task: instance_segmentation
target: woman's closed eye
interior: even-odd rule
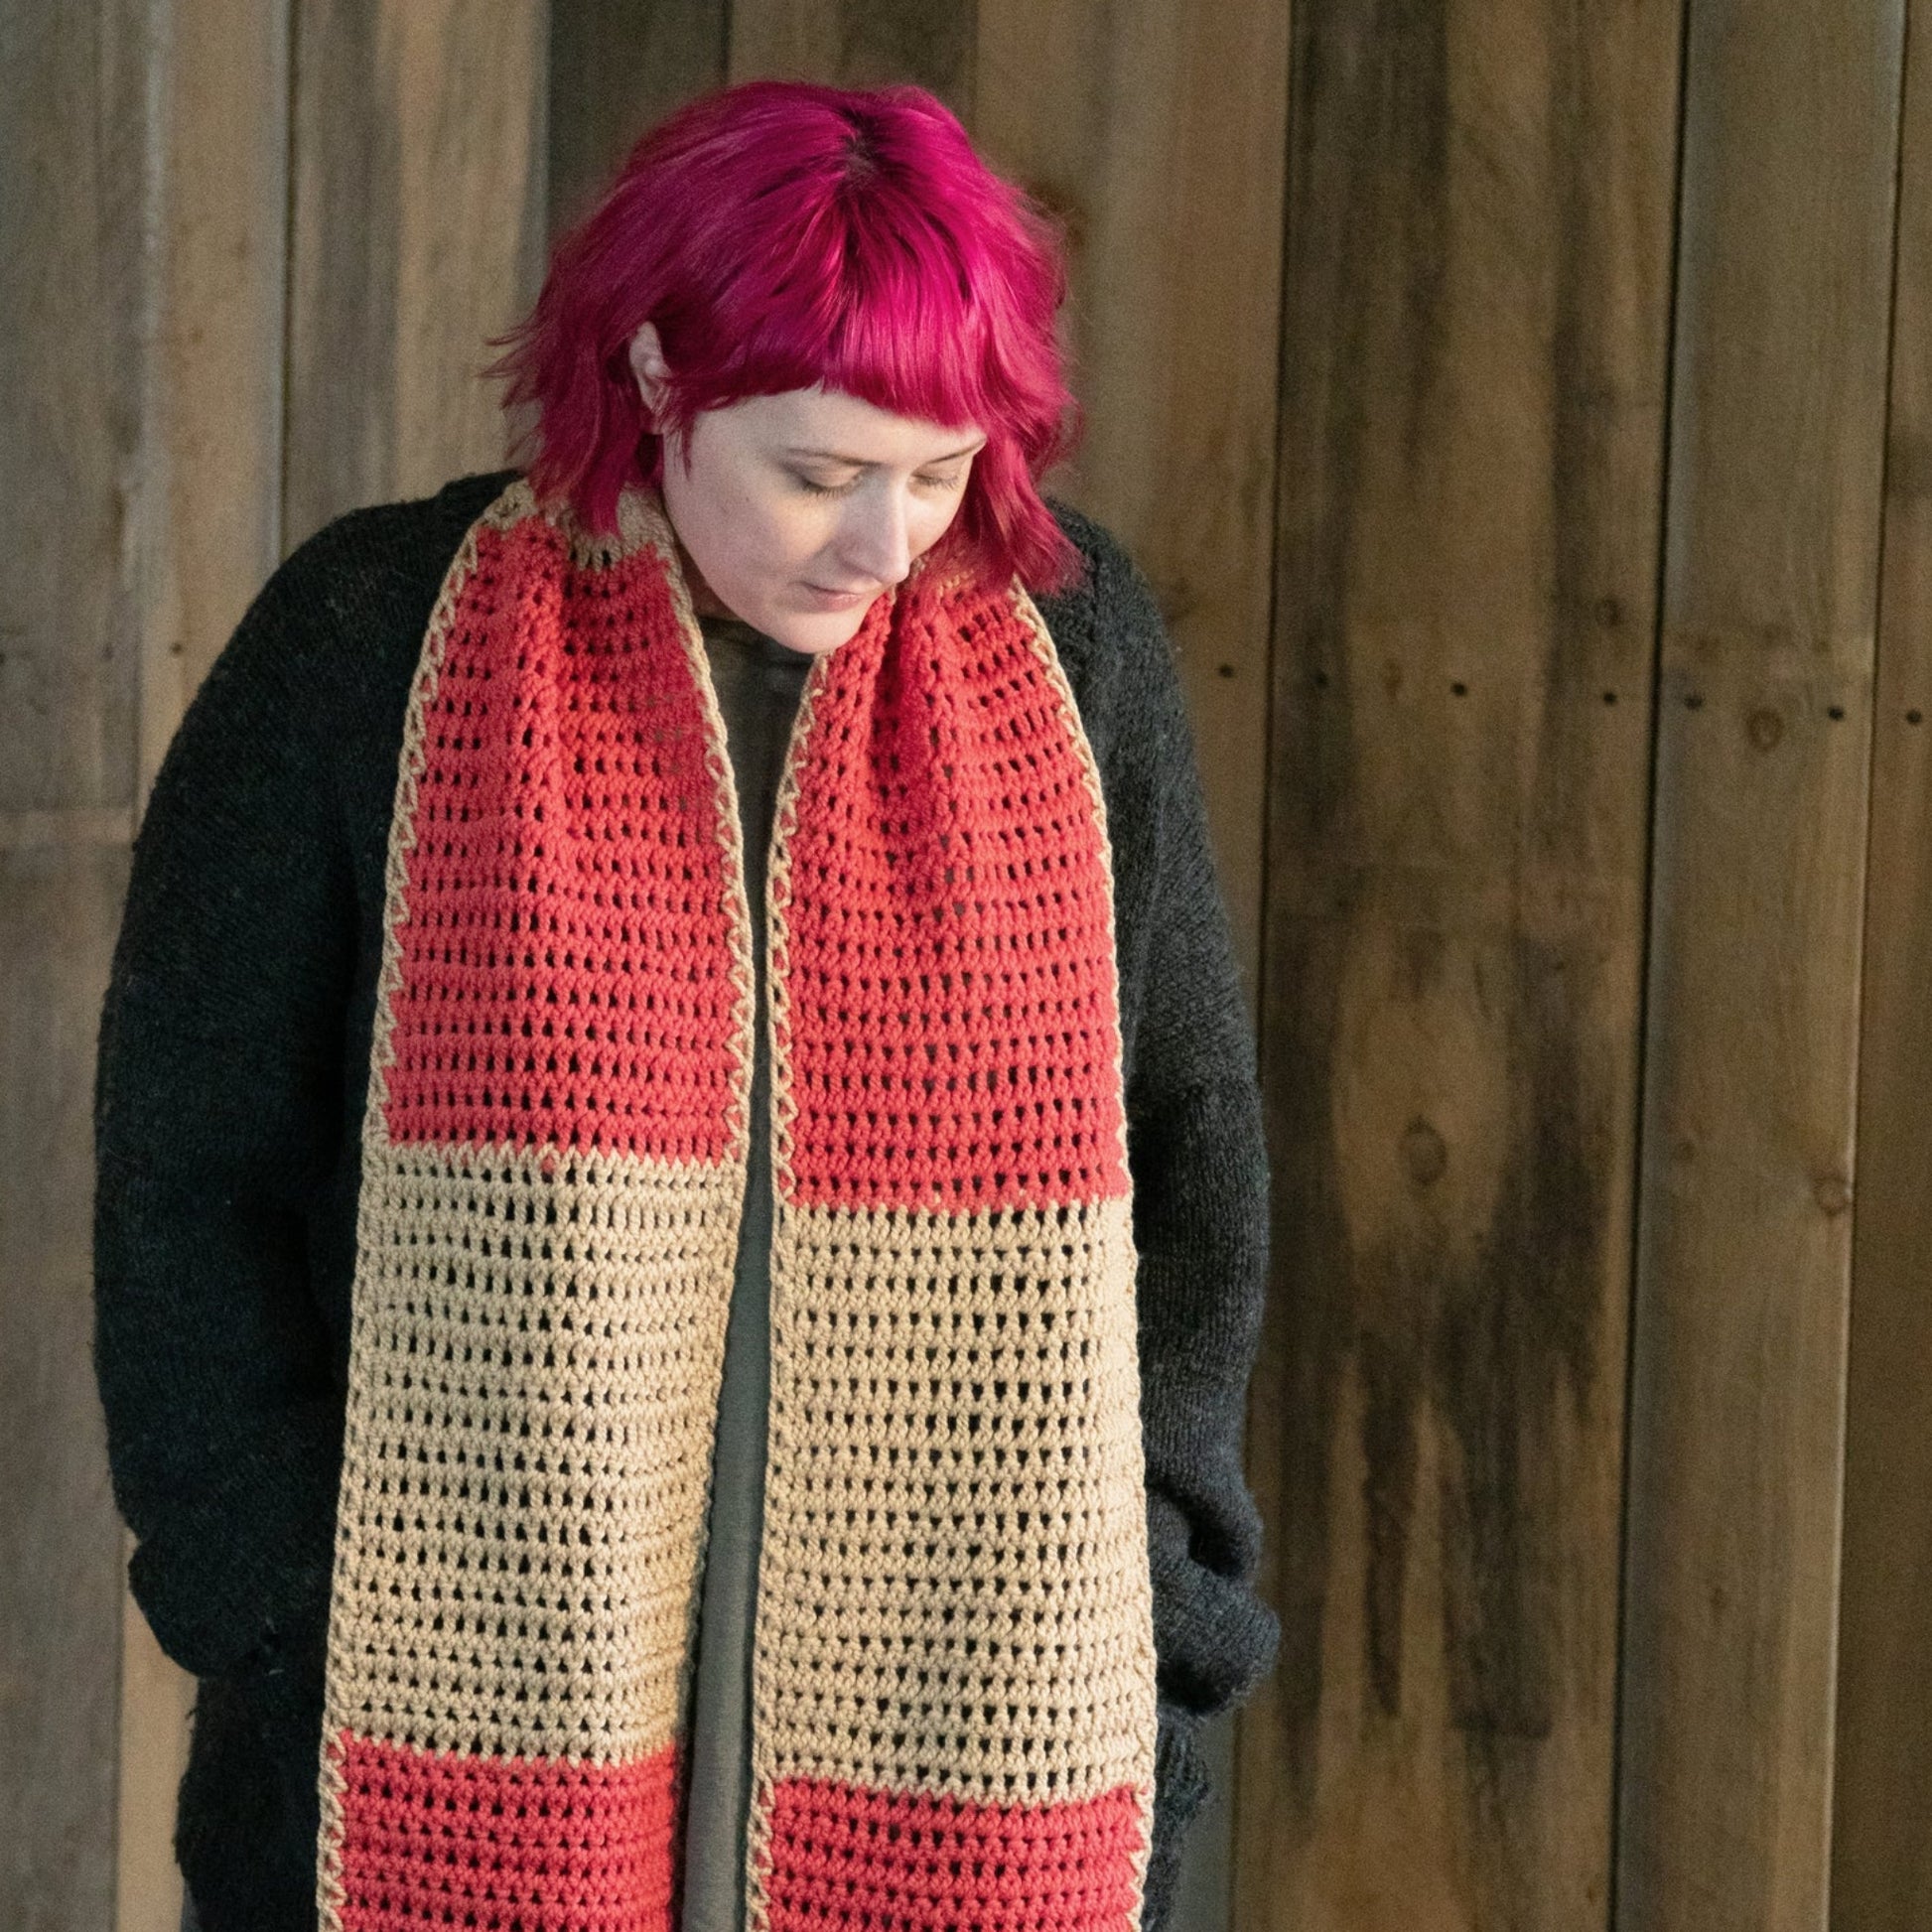
[[[861,480],[856,476],[840,483],[827,483],[794,471],[793,480],[807,492],[820,495],[838,495],[850,493]],[[963,469],[943,476],[917,475],[912,479],[915,483],[939,493],[946,493],[958,488],[963,483],[967,472]]]

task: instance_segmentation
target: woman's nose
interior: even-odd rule
[[[889,488],[854,504],[841,549],[845,566],[889,588],[902,580],[909,571],[911,557],[906,506],[900,492]]]

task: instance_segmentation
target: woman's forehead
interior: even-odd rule
[[[816,386],[748,399],[734,407],[747,429],[773,453],[796,458],[863,465],[917,466],[970,455],[986,441],[978,425],[943,425],[890,411],[847,393]]]

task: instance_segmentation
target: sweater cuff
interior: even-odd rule
[[[324,1638],[332,1582],[343,1420],[338,1400],[290,1405],[247,1446],[207,1459],[214,1465],[192,1496],[184,1496],[138,1545],[129,1563],[129,1587],[164,1653],[197,1678],[247,1675]]]

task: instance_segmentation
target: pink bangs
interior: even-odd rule
[[[862,91],[799,82],[754,81],[699,97],[642,137],[596,207],[556,243],[539,300],[488,372],[506,378],[505,406],[535,405],[535,427],[517,453],[540,495],[564,498],[591,529],[613,530],[621,487],[661,480],[662,438],[647,426],[628,360],[629,341],[646,319],[656,324],[671,372],[662,426],[683,433],[698,413],[750,396],[820,385],[948,429],[975,423],[988,434],[957,518],[940,546],[1000,583],[1017,573],[1030,590],[1061,589],[1079,574],[1081,560],[1037,494],[1037,481],[1077,440],[1081,414],[1063,379],[1053,323],[1067,286],[1059,230],[1023,193],[984,166],[957,120],[932,94],[908,84]]]

